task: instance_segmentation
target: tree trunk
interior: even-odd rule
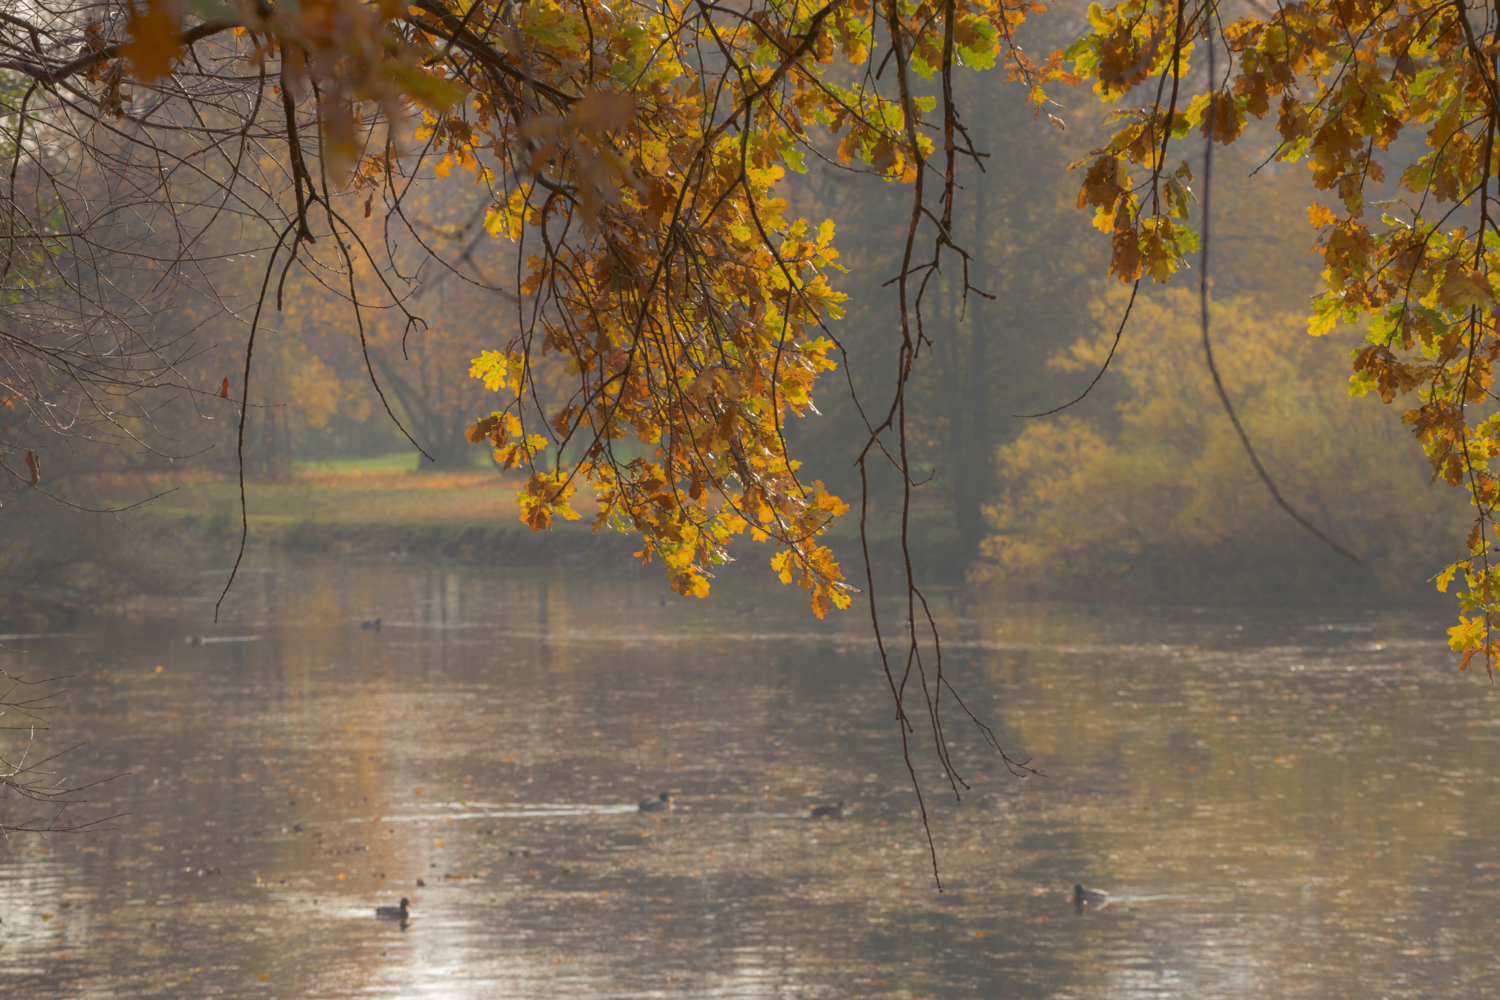
[[[996,304],[974,293],[969,300],[967,358],[962,375],[962,391],[954,394],[966,400],[966,426],[956,431],[958,468],[955,480],[954,510],[961,557],[968,563],[977,558],[984,531],[982,507],[990,499],[994,485],[995,439],[992,423],[991,395],[993,386],[990,370],[992,360],[991,341],[999,332],[993,328],[999,314]],[[986,230],[987,184],[979,183],[974,193],[974,227],[967,241],[972,257],[969,265],[970,283],[992,295],[998,290],[987,287],[990,276],[987,266],[989,234]]]

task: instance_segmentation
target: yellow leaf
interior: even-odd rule
[[[649,174],[658,177],[664,177],[673,166],[665,143],[659,140],[647,139],[640,144],[639,151],[642,163]]]
[[[1317,228],[1321,228],[1336,224],[1337,218],[1331,210],[1321,204],[1316,203],[1307,207],[1308,216],[1312,225]]]
[[[505,386],[508,369],[508,359],[504,351],[483,351],[480,357],[473,359],[469,373],[471,377],[482,379],[487,389],[494,391],[498,391]]]
[[[502,232],[510,232],[510,226],[504,208],[491,208],[484,215],[484,231],[496,238]]]

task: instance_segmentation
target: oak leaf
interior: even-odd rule
[[[183,20],[180,0],[146,0],[144,12],[139,11],[133,3],[126,27],[133,40],[122,46],[119,52],[133,64],[136,78],[144,82],[151,82],[170,73],[172,64],[183,52],[180,40]]]

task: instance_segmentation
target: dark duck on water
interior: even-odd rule
[[[661,792],[657,798],[642,799],[639,803],[639,811],[647,813],[662,813],[671,811],[671,795],[667,792]]]
[[[1106,904],[1108,900],[1107,894],[1097,890],[1084,888],[1081,884],[1075,884],[1073,895],[1069,901],[1081,912],[1085,907],[1094,908],[1099,908]]]
[[[404,897],[400,900],[399,906],[380,906],[376,908],[375,913],[378,919],[388,919],[405,921],[408,917],[408,911],[410,904],[408,898]]]

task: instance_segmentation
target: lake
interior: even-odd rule
[[[1500,701],[1482,670],[1460,673],[1444,641],[1447,609],[1115,609],[939,600],[948,677],[1012,753],[1046,774],[1016,778],[949,706],[944,720],[968,791],[956,802],[934,757],[920,701],[911,744],[930,814],[944,890],[937,892],[886,684],[861,606],[818,623],[795,591],[733,582],[705,602],[671,596],[655,571],[611,578],[577,567],[512,572],[417,566],[394,560],[267,564],[242,574],[217,625],[210,596],[98,621],[72,634],[5,638],[0,665],[19,676],[73,675],[33,753],[89,741],[56,764],[75,781],[130,773],[91,791],[86,816],[127,813],[94,832],[0,841],[0,994],[18,997],[474,998],[709,997],[947,998],[1474,997],[1500,994],[1500,965],[1486,934],[1500,903],[1500,811],[1494,789]],[[1076,881],[1109,893],[1109,905],[1079,913],[1066,901]],[[635,803],[667,790],[672,814],[642,815]],[[844,819],[811,821],[809,807],[842,800]],[[372,912],[410,898],[406,927]]]

